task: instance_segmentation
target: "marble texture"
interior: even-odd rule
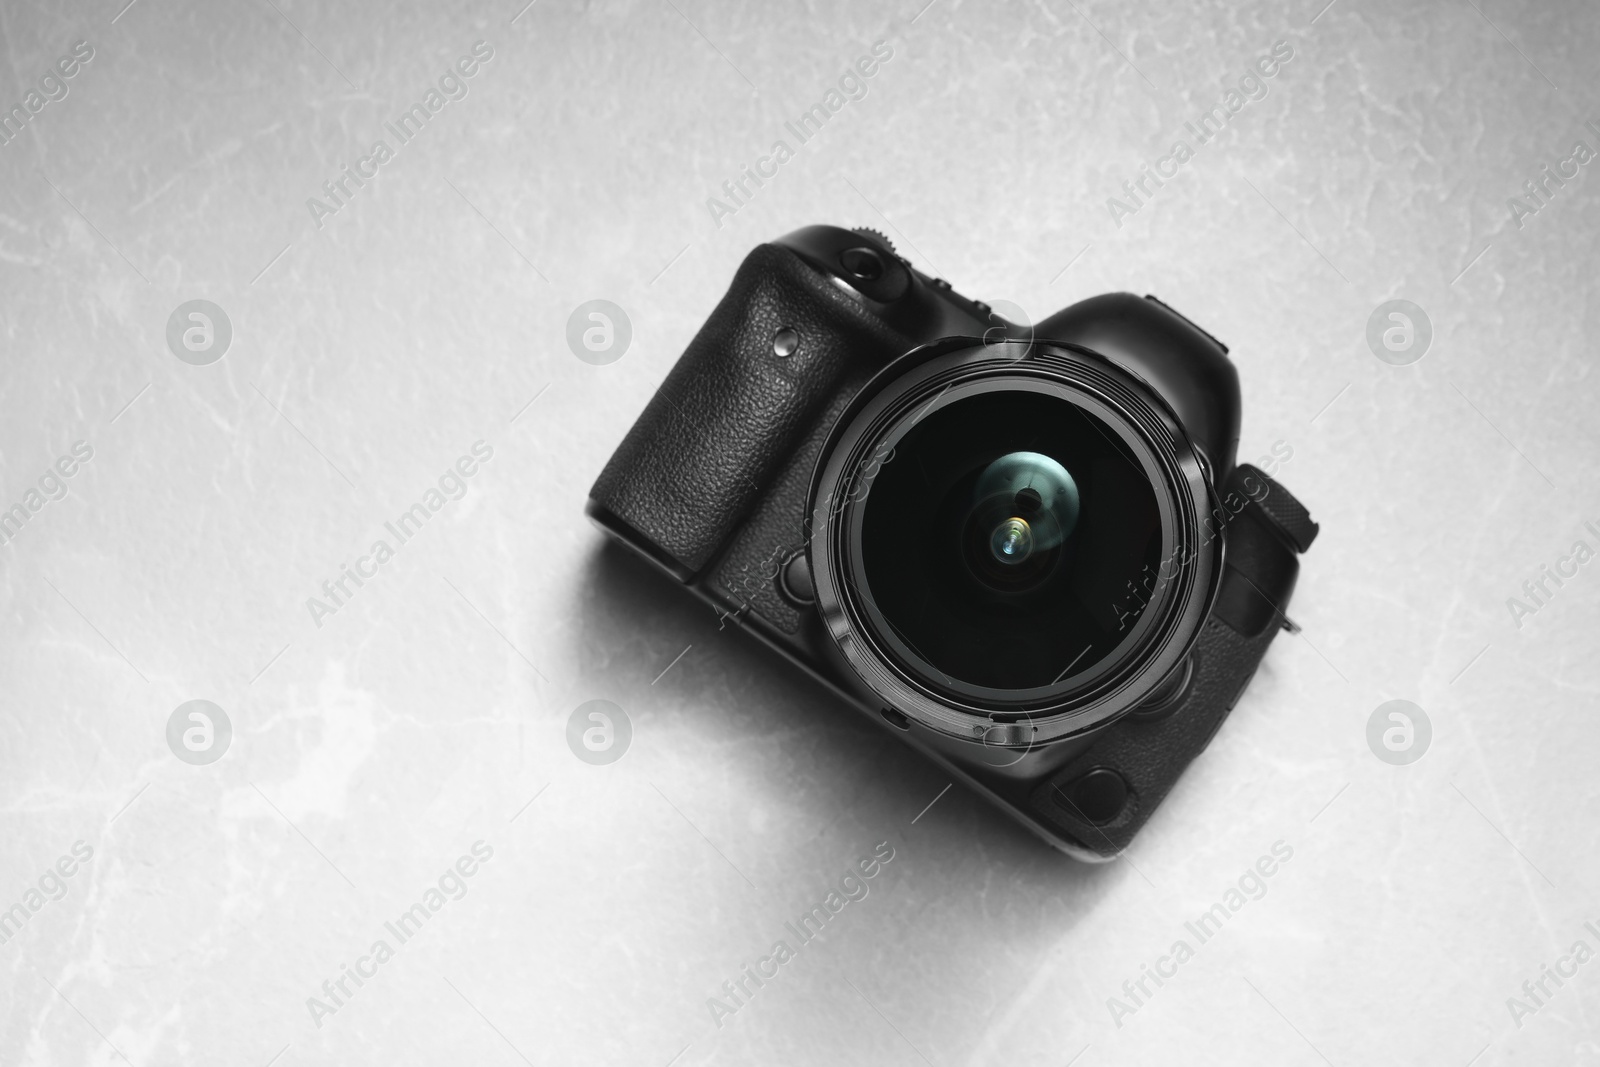
[[[1595,362],[1599,212],[1590,165],[1520,213],[1507,200],[1600,137],[1600,11],[1577,0],[1117,5],[1102,0],[878,5],[663,0],[313,4],[300,0],[17,2],[0,6],[0,106],[40,104],[0,153],[0,507],[28,514],[0,555],[0,911],[21,924],[0,946],[0,1064],[1077,1064],[1600,1064],[1600,963],[1569,957],[1576,941],[1600,952],[1600,724],[1600,564],[1584,563],[1519,616],[1507,602],[1600,529]],[[1086,868],[1056,855],[642,566],[608,548],[580,512],[590,482],[755,243],[821,221],[882,228],[923,268],[1037,316],[1107,289],[1156,293],[1231,344],[1246,392],[1242,458],[1292,447],[1280,475],[1323,523],[1291,610],[1304,633],[1279,639],[1236,711],[1121,862]],[[730,1015],[707,1006],[883,842],[894,854],[828,925]],[[1367,748],[1367,719],[1391,698],[1424,707],[1434,734],[1422,760],[1392,767]],[[1368,350],[1368,317],[1394,297],[1425,308],[1434,336],[1422,360],[1396,367]],[[592,366],[567,349],[568,314],[593,298],[624,308],[633,340],[620,360]],[[614,702],[633,727],[623,759],[595,767],[568,750],[568,716],[590,699]],[[197,298],[224,309],[233,337],[221,360],[194,366],[168,348],[168,318]],[[190,764],[168,747],[168,719],[187,700],[214,701],[233,730],[220,760]],[[785,130],[881,39],[893,53],[804,145]],[[1203,945],[1186,930],[1278,844],[1293,856]],[[1187,131],[1280,42],[1293,53],[1205,144]],[[729,215],[706,202],[782,139],[794,155]],[[465,458],[474,473],[404,544],[385,531]],[[306,605],[381,539],[395,551],[327,614]],[[1126,214],[1107,205],[1183,137],[1193,154]],[[1195,952],[1136,1004],[1123,990],[1183,938]],[[433,87],[440,107],[407,139],[388,129]],[[1564,959],[1577,973],[1533,1003],[1521,987]],[[349,166],[372,175],[335,201],[322,189]]]

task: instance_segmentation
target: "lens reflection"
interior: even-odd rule
[[[976,508],[996,506],[1014,511],[1034,529],[1034,546],[1041,549],[1056,547],[1070,536],[1077,522],[1080,504],[1077,485],[1065,467],[1054,459],[1036,452],[1020,451],[1006,454],[988,465],[980,476],[975,489]]]
[[[1031,527],[1025,519],[1013,517],[1004,521],[995,531],[991,539],[991,549],[996,559],[1003,563],[1010,564],[1020,563],[1026,560],[1032,552],[1034,543]]]

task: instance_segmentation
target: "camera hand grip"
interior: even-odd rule
[[[1206,624],[1190,657],[1191,673],[1174,713],[1161,719],[1129,715],[1105,730],[1089,749],[1034,790],[1030,807],[1090,852],[1109,858],[1128,846],[1191,761],[1203,751],[1247,686],[1278,629],[1272,626],[1253,638],[1242,635],[1215,617]],[[1102,822],[1094,806],[1105,802],[1103,775],[1090,776],[1101,769],[1113,772],[1127,792],[1115,816]]]
[[[602,471],[590,493],[589,514],[684,581],[702,571],[762,494],[843,382],[859,382],[913,344],[787,249],[769,244],[758,247],[744,260],[728,291]],[[773,337],[784,328],[798,334],[798,345],[785,356]]]
[[[1111,857],[1127,846],[1186,768],[1206,747],[1248,685],[1285,619],[1284,611],[1298,578],[1298,556],[1316,537],[1317,525],[1290,492],[1252,465],[1240,465],[1230,478],[1225,499],[1243,502],[1228,524],[1228,560],[1212,612],[1182,670],[1187,671],[1169,698],[1158,707],[1135,710],[1106,729],[1089,748],[1035,789],[1030,800],[1032,809],[1091,853]]]

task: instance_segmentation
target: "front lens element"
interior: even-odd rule
[[[1160,514],[1151,480],[1118,430],[1060,392],[993,387],[956,398],[912,422],[893,442],[893,457],[877,474],[859,510],[858,571],[871,619],[885,644],[916,673],[942,684],[996,690],[1039,690],[1069,684],[1112,658],[1129,638],[1148,600],[1162,545]]]

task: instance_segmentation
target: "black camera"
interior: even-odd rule
[[[1303,507],[1258,467],[1235,464],[1241,403],[1238,378],[1224,345],[1155,298],[1113,293],[1085,300],[1032,325],[1010,320],[912,268],[880,233],[814,225],[757,248],[595,482],[586,511],[594,521],[882,724],[897,732],[1049,842],[1083,860],[1106,860],[1125,847],[1235,704],[1281,626],[1303,554],[1318,530]]]

